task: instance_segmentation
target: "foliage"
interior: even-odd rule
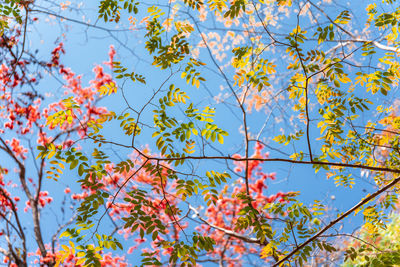
[[[4,2],[0,4],[0,36],[2,36],[4,32],[4,30],[9,28],[9,22],[10,18],[11,18],[15,19],[17,23],[22,24],[22,19],[18,5],[22,5],[22,1],[14,0],[5,0]]]
[[[389,216],[390,220],[385,229],[379,229],[378,233],[372,236],[368,233],[368,229],[364,227],[358,234],[360,240],[354,239],[348,244],[345,255],[345,263],[341,266],[368,266],[375,265],[388,266],[397,266],[400,262],[399,245],[397,236],[399,232],[399,214],[395,212]]]
[[[367,3],[365,11],[347,9],[330,1],[319,3],[287,0],[267,1],[186,0],[161,4],[147,4],[131,0],[101,0],[95,17],[102,24],[92,24],[47,11],[33,1],[7,1],[0,6],[2,36],[1,49],[5,56],[1,69],[1,117],[5,125],[0,134],[0,148],[12,163],[0,169],[0,216],[5,226],[5,248],[0,250],[9,262],[18,266],[27,266],[31,256],[25,235],[33,233],[38,250],[35,264],[99,266],[110,264],[125,264],[124,259],[107,253],[119,253],[129,244],[128,253],[140,251],[141,265],[194,266],[203,262],[231,266],[254,264],[280,266],[319,264],[333,255],[343,256],[353,264],[396,264],[398,260],[396,248],[389,252],[373,248],[367,243],[380,237],[387,242],[396,219],[387,215],[397,202],[400,121],[397,115],[397,92],[400,75],[398,58],[400,7],[393,1],[384,1],[381,7]],[[54,48],[48,61],[40,60],[25,49],[31,12],[38,12],[105,32],[122,47],[117,50],[111,45],[109,55],[110,75],[98,63],[93,70],[95,76],[85,88],[81,78],[60,62],[65,51],[62,42]],[[363,181],[368,182],[367,194],[346,210],[331,209],[315,187],[311,196],[303,196],[299,185],[291,185],[287,192],[281,192],[270,183],[278,177],[272,171],[279,164],[308,167],[309,173],[296,172],[296,177],[310,188],[310,172],[331,179],[340,192],[363,193],[358,186]],[[42,188],[44,176],[57,185],[68,176],[78,177],[78,191],[70,197],[76,214],[56,231],[50,246],[45,245],[39,213],[53,200]],[[342,251],[335,237],[350,230],[337,225],[347,222],[353,213],[362,223],[364,244]],[[17,197],[4,180],[11,167],[16,168],[20,192],[27,202],[25,210],[31,209],[34,228],[29,232],[22,223]],[[42,96],[47,92],[36,91],[42,74],[50,73],[63,81],[63,98],[52,101]],[[116,36],[119,31],[135,37],[140,57]],[[111,101],[117,100],[127,108],[111,111],[98,105],[100,100]],[[138,57],[140,66],[135,68],[123,49]],[[20,243],[12,244],[10,237],[20,236]],[[34,174],[37,184],[26,184]],[[128,22],[132,25],[128,30],[119,30]],[[38,137],[36,151],[32,142],[34,136]],[[21,10],[25,10],[25,21],[21,17]],[[113,229],[107,228],[106,217]],[[11,16],[11,24],[3,16]],[[264,149],[271,149],[271,157]]]

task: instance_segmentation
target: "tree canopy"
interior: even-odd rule
[[[104,0],[87,3],[40,0],[5,0],[0,5],[0,116],[3,126],[0,132],[0,188],[0,250],[7,266],[128,266],[132,265],[171,266],[250,266],[254,265],[281,266],[327,265],[388,266],[399,264],[400,257],[397,246],[390,250],[382,248],[394,239],[393,230],[398,219],[393,211],[398,203],[400,146],[398,106],[400,5],[395,0],[373,1],[305,0],[178,0],[152,3],[133,0]]]

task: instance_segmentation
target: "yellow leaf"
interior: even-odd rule
[[[274,251],[274,246],[271,241],[270,243],[269,243],[263,248],[262,249],[261,254],[260,252],[260,257],[262,258],[266,258],[272,255]]]
[[[57,152],[55,150],[51,150],[48,155],[48,159],[52,158],[55,154]]]
[[[76,263],[76,265],[83,265],[86,260],[86,258],[80,258]]]
[[[100,254],[96,253],[95,256],[97,258],[100,260],[102,260],[102,256]],[[102,248],[99,249],[102,250]]]

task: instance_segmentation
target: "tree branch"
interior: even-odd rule
[[[275,267],[279,266],[283,263],[288,260],[294,255],[309,244],[318,238],[325,232],[331,228],[336,224],[341,221],[349,215],[351,214],[363,205],[367,203],[373,199],[389,189],[395,185],[400,181],[400,177],[398,177],[391,182],[374,193],[366,197],[350,209],[344,213],[336,219],[332,221],[313,236],[303,243],[297,247],[292,251],[273,265],[273,267]]]
[[[200,216],[199,212],[194,207],[189,204],[189,209],[193,211],[195,213],[196,217],[200,219],[202,222],[215,229],[224,232],[226,235],[234,237],[243,241],[247,243],[263,244],[258,239],[245,236],[232,231],[215,225],[209,222]]]

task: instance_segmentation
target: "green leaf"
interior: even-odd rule
[[[73,160],[70,166],[71,171],[73,169],[78,165],[79,161],[80,160],[74,159],[76,160]]]

